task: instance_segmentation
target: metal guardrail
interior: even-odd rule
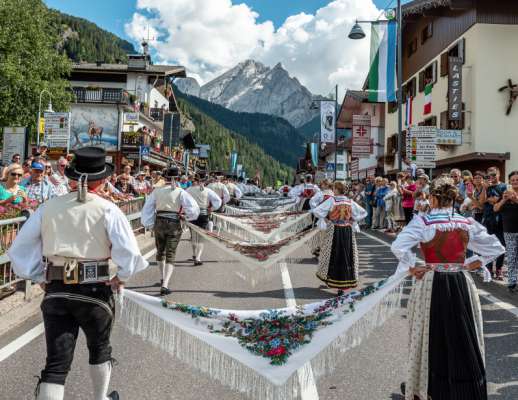
[[[4,220],[0,220],[0,296],[1,291],[12,288],[17,284],[25,280],[17,277],[12,270],[9,259],[6,252],[14,240],[20,228],[26,220],[26,216]],[[146,199],[142,197],[118,203],[118,205],[126,216],[131,225],[135,233],[144,230],[140,220],[141,214],[140,212]],[[30,281],[26,281],[26,299],[30,299]]]

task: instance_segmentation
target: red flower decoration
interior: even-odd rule
[[[266,353],[268,357],[280,356],[286,354],[286,349],[284,346],[280,346],[271,350]]]

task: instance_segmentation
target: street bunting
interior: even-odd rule
[[[436,144],[438,145],[462,145],[462,130],[455,130],[437,129]]]
[[[459,57],[449,57],[448,92],[448,116],[450,121],[462,121],[462,71],[463,59]]]
[[[44,140],[50,149],[56,148],[63,149],[69,149],[70,133],[70,127],[71,113],[67,112],[45,112],[44,115],[45,124],[44,135]]]
[[[26,127],[3,127],[3,139],[2,156],[2,160],[4,165],[8,165],[11,161],[14,154],[20,154],[23,160],[25,156],[26,140]]]
[[[352,158],[369,158],[372,152],[371,149],[371,115],[353,115],[352,138]]]
[[[321,143],[335,143],[335,128],[336,116],[335,101],[320,101],[321,119]]]
[[[436,154],[436,140],[437,128],[432,126],[418,126],[414,127],[411,127],[407,136],[407,157],[419,168],[435,168]]]

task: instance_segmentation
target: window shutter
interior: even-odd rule
[[[417,81],[415,77],[412,80],[412,97],[415,98],[417,93]]]
[[[426,126],[426,125],[425,121],[422,121],[418,123],[418,126]]]
[[[465,38],[463,38],[459,40],[458,45],[458,51],[459,57],[461,57],[463,61],[463,65],[464,64],[466,59],[465,56]]]
[[[437,116],[434,116],[430,118],[430,126],[438,127],[437,126]]]
[[[440,74],[441,77],[446,76],[448,75],[449,61],[448,56],[448,52],[445,52],[441,54],[441,64],[440,69],[441,67]]]
[[[448,111],[444,111],[440,113],[440,129],[448,129],[449,127],[448,115]]]
[[[436,61],[434,61],[432,65],[432,84],[435,84],[437,81],[437,70],[438,62]]]
[[[419,73],[419,92],[423,92],[425,88],[425,72],[424,70]]]

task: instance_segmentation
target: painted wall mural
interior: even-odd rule
[[[87,146],[98,146],[102,147],[107,151],[117,151],[118,144],[119,117],[117,108],[113,106],[109,106],[80,104],[72,104],[72,115],[70,145],[71,150]]]

